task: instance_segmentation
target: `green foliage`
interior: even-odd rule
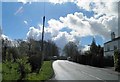
[[[49,57],[54,56],[59,56],[59,49],[56,44],[52,41],[49,40],[48,42],[45,42],[44,51],[45,56],[44,54],[45,61],[46,60],[50,59],[49,58]]]
[[[90,49],[91,59],[90,63],[91,61],[90,65],[99,67],[103,67],[103,49],[100,45],[96,45],[95,39],[93,37],[93,40],[90,46]]]
[[[5,61],[2,65],[2,74],[3,80],[16,80],[20,79],[21,73],[19,71],[19,67],[18,63],[7,61]]]
[[[43,53],[47,55],[44,55],[44,57],[41,55],[41,41],[36,41],[32,39],[28,40],[30,41],[17,40],[18,44],[19,45],[15,47],[15,46],[12,47],[8,45],[9,41],[7,40],[2,40],[3,46],[2,44],[2,49],[3,53],[2,51],[3,63],[4,61],[3,65],[3,69],[5,69],[1,72],[3,72],[3,76],[4,80],[21,80],[25,78],[27,76],[32,74],[35,79],[34,75],[37,75],[33,73],[35,72],[39,73],[39,71],[41,68],[42,62],[42,58],[47,57],[57,55],[58,57],[59,52],[58,48],[54,42],[50,41],[46,42],[45,40],[44,43],[44,51]],[[41,79],[43,76],[45,75],[41,75]],[[50,68],[48,67],[47,67],[48,69]]]
[[[104,67],[113,67],[114,65],[114,60],[113,56],[108,56],[110,55],[106,56],[102,59],[104,59],[103,63]]]
[[[29,62],[28,64],[28,57],[24,57],[20,59],[17,59],[17,63],[18,63],[22,73],[23,72],[26,74],[31,72],[31,67]]]
[[[7,49],[6,56],[6,60],[11,61],[15,61],[18,57],[18,51],[16,47],[8,47]]]
[[[96,55],[98,50],[97,51],[97,47],[94,37],[93,40],[90,46],[90,50],[91,54]]]
[[[49,80],[52,76],[53,75],[52,62],[50,61],[44,61],[44,62],[39,73],[38,74],[34,73],[31,73],[26,76],[25,80]]]
[[[27,74],[31,72],[31,68],[29,63],[28,62],[28,57],[24,57],[24,58],[17,59],[16,62],[10,61],[4,61],[3,65],[2,63],[3,69],[2,71],[3,75],[3,80],[18,80],[24,78],[26,75]]]
[[[90,50],[87,51],[83,53],[79,52],[79,55],[75,55],[74,57],[76,63],[77,62],[81,64],[85,64],[99,67],[103,67],[103,49],[100,45],[96,45],[95,39],[93,37],[93,40],[90,46]],[[71,49],[70,55],[73,51]],[[69,47],[68,46],[68,48],[69,48]]]
[[[64,52],[67,56],[67,57],[71,56],[70,57],[74,58],[76,54],[77,56],[78,52],[78,48],[77,45],[73,42],[70,42],[66,44],[63,50]]]
[[[120,72],[120,52],[117,50],[115,50],[114,55],[114,64],[115,70]]]
[[[25,55],[29,52],[29,48],[28,43],[24,41],[20,41],[19,44],[18,48],[20,56],[21,55]]]
[[[37,55],[34,55],[29,58],[29,61],[32,68],[32,72],[39,72],[39,71],[41,67],[41,63],[42,65],[41,60],[41,54]]]

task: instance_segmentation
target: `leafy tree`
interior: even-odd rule
[[[19,56],[18,57],[19,52],[18,54],[18,49],[15,47],[10,47],[7,49],[7,53],[6,56],[7,54],[7,59],[11,61],[15,61]]]
[[[44,51],[45,58],[49,59],[48,58],[48,57],[55,56],[59,56],[59,49],[56,44],[52,41],[49,40],[48,42],[45,42]]]
[[[96,55],[98,50],[97,47],[95,39],[93,37],[93,40],[90,46],[90,51],[92,55]]]
[[[73,42],[70,42],[66,44],[63,50],[64,52],[67,56],[68,58],[69,56],[72,57],[75,61],[76,59],[76,55],[78,55],[78,49],[77,45]]]
[[[39,71],[42,65],[41,60],[41,55],[40,54],[38,55],[34,55],[29,58],[29,61],[32,68],[31,67],[32,71],[33,72],[39,73]]]
[[[89,50],[87,51],[84,52],[84,53],[86,57],[86,64],[90,65],[91,63],[91,59],[92,55]]]
[[[4,61],[6,58],[7,49],[8,45],[7,44],[8,40],[7,39],[3,40],[5,39],[2,39],[2,60]]]
[[[91,64],[92,66],[103,67],[103,49],[99,44],[97,47],[94,37],[93,40],[90,46],[90,50],[91,60]]]
[[[19,53],[20,56],[24,55],[28,55],[29,45],[28,47],[28,42],[24,41],[20,41],[19,44],[18,48],[19,52]]]

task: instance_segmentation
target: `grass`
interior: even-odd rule
[[[2,81],[2,63],[0,61],[0,82]]]
[[[49,80],[52,76],[53,74],[52,61],[44,61],[43,65],[40,72],[38,73],[40,74],[32,73],[27,75],[25,79],[26,80]]]
[[[0,61],[0,74],[2,71],[2,63]]]

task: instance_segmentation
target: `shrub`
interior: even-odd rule
[[[103,61],[104,67],[113,67],[114,65],[114,61],[113,56],[107,56],[103,58],[105,59]]]
[[[114,53],[114,63],[115,71],[119,71],[120,73],[120,53],[117,49]]]
[[[19,71],[19,67],[18,63],[7,61],[5,61],[2,65],[2,74],[3,80],[16,80],[20,79],[21,73]]]
[[[19,66],[19,70],[21,74],[21,79],[23,79],[26,75],[27,74],[31,72],[31,67],[29,62],[28,64],[28,57],[22,57],[24,58],[17,59],[17,62]]]
[[[32,68],[32,72],[39,72],[39,68],[40,69],[42,64],[41,59],[41,55],[34,55],[30,57],[29,60],[30,64]]]
[[[22,80],[27,74],[31,72],[31,67],[29,63],[28,62],[28,57],[24,57],[24,58],[17,59],[16,62],[10,61],[4,61],[2,65],[3,67],[3,71],[2,69],[3,75],[3,80]]]

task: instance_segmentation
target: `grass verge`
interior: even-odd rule
[[[2,81],[2,63],[0,61],[0,82]]]
[[[25,79],[26,80],[48,80],[52,77],[54,72],[53,71],[52,65],[52,61],[44,61],[43,65],[40,72],[38,73],[40,74],[32,73],[27,75]]]

